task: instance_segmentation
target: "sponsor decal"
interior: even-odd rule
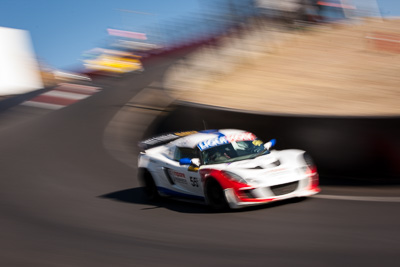
[[[245,133],[236,134],[232,135],[224,136],[228,139],[229,143],[233,142],[246,141],[251,141],[256,139],[256,136],[253,134],[249,132],[245,132]]]
[[[216,138],[204,141],[198,144],[198,148],[202,151],[209,148],[225,144],[228,144],[229,142],[226,138],[226,136],[222,136],[224,137]]]
[[[176,183],[187,184],[187,183],[186,179],[178,177],[174,177],[174,182]]]
[[[173,176],[181,178],[185,178],[185,174],[184,173],[180,173],[175,171],[172,171]]]
[[[252,144],[256,146],[260,146],[264,143],[260,140],[255,140],[251,143],[254,143]]]
[[[185,179],[185,175],[186,174],[182,173],[169,169],[168,172],[170,176],[174,182],[175,183],[187,184],[187,180]]]
[[[271,169],[266,172],[266,173],[281,172],[287,170],[284,168],[273,168],[275,169]]]
[[[209,148],[217,146],[234,142],[245,141],[251,141],[256,139],[255,135],[249,132],[235,134],[223,136],[220,137],[207,140],[198,144],[198,148],[202,151]]]
[[[190,181],[192,186],[195,187],[199,187],[199,180],[198,182],[199,179],[195,177],[190,177]]]
[[[197,131],[187,131],[185,132],[179,132],[173,133],[177,136],[181,136],[180,137],[191,135],[197,133]]]

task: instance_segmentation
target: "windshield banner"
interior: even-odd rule
[[[209,148],[217,146],[234,142],[245,141],[252,141],[256,139],[255,135],[249,132],[244,133],[228,135],[204,141],[198,144],[198,148],[202,151]]]

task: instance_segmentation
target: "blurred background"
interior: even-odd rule
[[[272,1],[268,0],[168,1],[153,0],[144,2],[121,0],[94,5],[88,2],[72,1],[15,1],[5,0],[0,15],[2,42],[0,49],[2,70],[0,95],[4,97],[56,84],[69,79],[88,80],[88,74],[97,72],[108,75],[144,71],[142,61],[150,55],[196,43],[202,43],[203,47],[184,61],[181,67],[175,65],[175,72],[182,73],[182,68],[186,75],[176,75],[171,71],[166,83],[172,95],[187,101],[208,102],[211,98],[203,99],[202,95],[216,94],[210,104],[281,113],[357,115],[389,115],[398,114],[399,110],[395,100],[399,68],[395,63],[399,54],[399,25],[395,15],[400,15],[400,4],[393,0],[331,0],[327,1],[301,0]],[[190,93],[186,93],[181,88],[190,88]],[[309,100],[306,106],[301,105],[305,99]],[[211,93],[210,82],[214,86]],[[297,74],[301,71],[301,79]]]

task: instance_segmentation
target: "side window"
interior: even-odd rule
[[[168,158],[172,160],[175,160],[176,149],[177,150],[175,146],[171,146],[166,150],[164,155]]]
[[[193,158],[197,158],[199,157],[195,149],[189,148],[181,148],[177,147],[175,151],[175,155],[174,160],[178,161],[183,158],[188,158],[192,159]]]

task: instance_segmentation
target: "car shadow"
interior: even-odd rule
[[[157,201],[151,201],[147,200],[142,187],[137,187],[118,191],[109,193],[99,196],[99,197],[127,203],[144,205],[148,205],[149,207],[142,208],[142,210],[148,210],[160,208],[164,208],[179,212],[186,213],[212,213],[213,211],[209,209],[206,205],[198,203],[190,203],[176,200],[176,199],[164,197]]]
[[[245,212],[253,211],[258,210],[269,209],[292,203],[295,203],[305,201],[306,198],[299,198],[284,200],[276,202],[264,204],[259,206],[248,207],[240,209],[230,210],[214,210],[206,205],[202,203],[187,200],[187,201],[178,200],[173,198],[164,197],[157,201],[151,201],[147,200],[142,187],[126,189],[109,193],[99,196],[100,198],[104,198],[127,203],[144,205],[148,205],[149,207],[142,208],[142,210],[150,210],[154,209],[163,208],[178,212],[185,213],[205,214]]]

